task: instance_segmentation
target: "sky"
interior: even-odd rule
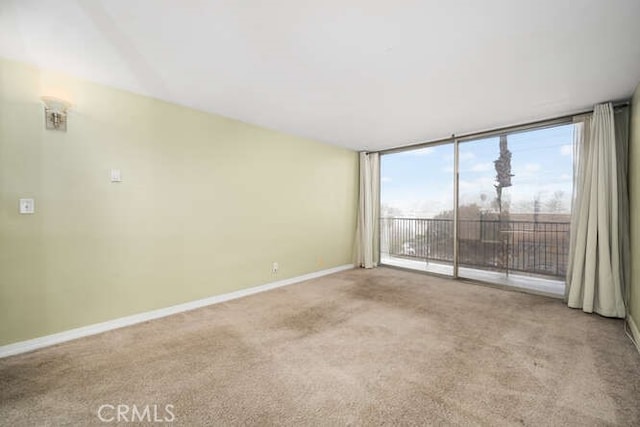
[[[571,201],[573,164],[573,124],[512,134],[507,136],[508,148],[512,153],[511,168],[513,186],[503,189],[503,201],[509,201],[511,212],[532,212],[534,198],[539,198],[542,213],[552,210],[550,202],[554,198],[560,202],[555,204],[556,211],[569,213]],[[453,210],[453,184],[454,148],[452,143],[403,152],[383,155],[381,159],[381,205],[396,209],[396,216],[419,217],[431,217],[443,211]],[[476,203],[486,209],[491,209],[491,202],[496,199],[494,162],[499,156],[499,136],[459,143],[460,179],[459,183],[460,205]]]

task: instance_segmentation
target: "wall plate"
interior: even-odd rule
[[[20,214],[33,214],[35,211],[35,204],[34,199],[30,198],[22,198],[19,202],[19,210]]]

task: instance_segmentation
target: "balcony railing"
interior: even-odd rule
[[[522,273],[563,278],[566,274],[569,245],[569,222],[549,222],[501,220],[459,220],[458,225],[459,245],[458,249],[460,266],[496,271]],[[380,230],[381,236],[381,251],[392,256],[448,263],[453,263],[453,219],[397,218],[381,218]]]

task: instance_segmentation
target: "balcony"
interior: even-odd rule
[[[459,275],[463,277],[535,290],[556,295],[563,295],[569,246],[569,222],[505,220],[458,220],[459,248]],[[453,270],[453,219],[403,218],[381,218],[380,226],[382,263],[451,275]]]

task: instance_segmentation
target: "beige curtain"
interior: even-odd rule
[[[604,316],[624,318],[626,313],[624,299],[624,283],[625,275],[621,259],[628,259],[621,236],[625,231],[628,235],[628,202],[626,194],[626,167],[620,169],[618,163],[628,144],[627,130],[617,132],[613,108],[610,103],[595,106],[593,115],[579,117],[576,128],[574,145],[576,165],[574,179],[574,191],[575,195],[572,211],[570,254],[567,278],[567,302],[570,307],[579,308],[586,312],[595,312]],[[624,126],[618,119],[618,126]]]
[[[614,111],[616,142],[617,166],[618,175],[619,215],[619,229],[620,259],[622,267],[621,275],[624,301],[628,308],[630,284],[630,269],[631,265],[630,250],[630,216],[628,182],[628,167],[630,120],[630,109],[627,107]]]
[[[365,268],[372,268],[376,266],[378,261],[378,247],[377,243],[379,216],[379,157],[378,153],[368,153],[362,152],[360,155],[360,177],[358,213],[355,248],[355,265]]]

